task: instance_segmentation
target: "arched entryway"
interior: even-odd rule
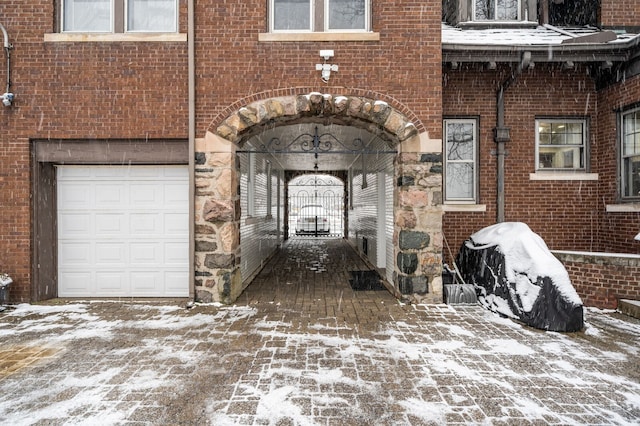
[[[196,192],[196,299],[204,301],[220,301],[229,303],[236,299],[252,278],[285,238],[285,173],[299,172],[343,173],[346,177],[346,237],[364,251],[376,252],[388,280],[399,293],[412,300],[442,301],[441,266],[441,203],[442,173],[441,141],[428,139],[428,132],[418,132],[419,127],[387,102],[366,97],[312,93],[259,100],[240,107],[223,120],[212,124],[204,139],[197,141]],[[389,213],[389,219],[373,217],[381,209]],[[364,219],[352,222],[352,215],[361,214]]]

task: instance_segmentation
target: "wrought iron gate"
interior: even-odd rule
[[[288,191],[289,237],[314,237],[323,236],[342,237],[344,233],[344,185],[340,180],[334,177],[325,175],[306,175],[295,179],[290,182]]]

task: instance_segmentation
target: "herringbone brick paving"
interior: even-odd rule
[[[488,312],[479,306],[405,305],[385,291],[355,292],[348,286],[349,271],[366,267],[342,240],[290,241],[265,268],[234,306],[199,305],[187,310],[185,301],[52,301],[45,305],[20,305],[0,314],[0,423],[52,425],[74,424],[183,425],[319,425],[526,424],[559,425],[569,424],[632,425],[640,418],[640,322],[617,313],[588,310],[586,329],[579,333],[562,334],[537,331]],[[16,354],[25,354],[22,364],[17,364]]]

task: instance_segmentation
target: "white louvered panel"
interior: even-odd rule
[[[251,154],[255,159],[250,161],[248,153],[239,154],[241,170],[240,184],[241,196],[241,222],[240,229],[241,263],[240,267],[243,280],[249,277],[254,273],[259,270],[282,241],[279,232],[278,220],[283,214],[277,215],[278,210],[282,211],[282,206],[278,204],[278,199],[282,205],[282,196],[277,196],[278,187],[277,183],[282,173],[271,166],[271,179],[268,175],[267,156],[263,154]],[[268,211],[267,190],[269,179],[272,185],[271,196],[271,215],[267,217]],[[249,215],[249,204],[253,204],[253,215]],[[253,165],[253,174],[249,174],[249,168]],[[253,201],[249,200],[250,195],[254,197]],[[283,188],[282,181],[279,187]]]

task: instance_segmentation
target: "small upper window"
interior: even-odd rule
[[[536,120],[536,147],[537,151],[536,166],[536,170],[566,170],[570,169],[575,170],[584,170],[586,162],[586,120],[545,119]]]
[[[474,20],[479,21],[484,21],[488,20],[495,21],[515,21],[520,20],[520,0],[474,0]]]
[[[271,22],[271,30],[275,32],[288,31],[303,31],[310,32],[333,31],[368,31],[369,0],[270,0]]]
[[[62,0],[62,32],[113,32],[117,33],[128,32],[177,32],[177,0]]]
[[[640,108],[635,109],[622,115],[621,138],[622,145],[621,154],[621,172],[622,194],[623,198],[640,198]]]

